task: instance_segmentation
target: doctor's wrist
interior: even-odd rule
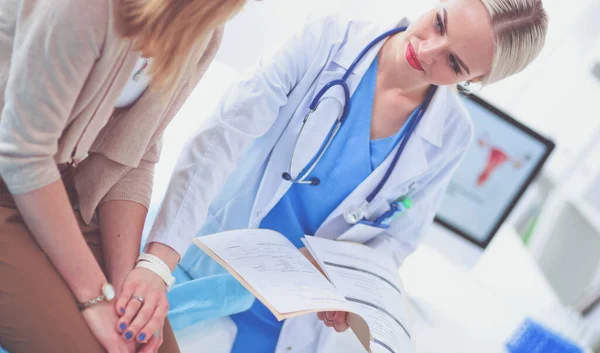
[[[152,242],[147,245],[144,252],[158,257],[168,266],[171,272],[175,269],[180,260],[180,256],[175,250],[168,246],[164,244],[156,242]]]

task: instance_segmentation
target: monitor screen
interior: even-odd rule
[[[554,148],[554,144],[475,95],[460,95],[471,116],[474,126],[474,140],[457,169],[451,180],[436,216],[436,222],[481,247],[485,248],[541,168]]]

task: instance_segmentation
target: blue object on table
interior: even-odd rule
[[[7,353],[9,352],[5,351],[0,345],[0,353]]]
[[[506,345],[508,352],[513,353],[583,353],[583,350],[574,343],[547,329],[538,323],[528,318],[515,333]]]

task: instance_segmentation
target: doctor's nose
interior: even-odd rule
[[[435,62],[436,58],[437,58],[446,51],[447,46],[446,41],[440,38],[435,38],[421,42],[417,53],[418,59],[425,64],[430,65]]]

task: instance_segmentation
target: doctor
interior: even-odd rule
[[[339,17],[329,17],[310,23],[270,59],[262,62],[254,71],[225,94],[209,123],[187,145],[178,162],[145,251],[156,263],[173,269],[185,253],[180,267],[191,277],[202,281],[211,262],[197,249],[189,246],[193,236],[233,229],[262,227],[279,231],[300,248],[303,235],[360,241],[395,259],[398,266],[418,246],[424,227],[431,222],[451,175],[471,141],[473,128],[453,86],[460,82],[490,84],[522,70],[537,56],[545,40],[547,19],[540,0],[447,0],[411,24],[405,20],[385,26]],[[335,326],[340,332],[346,328],[344,313],[319,314],[325,325],[320,324],[316,316],[306,316],[286,321],[283,326],[257,301],[249,310],[233,316],[239,331],[232,352],[312,352],[324,350],[333,331],[324,326]],[[155,298],[165,295],[165,284],[173,281],[168,271],[161,277],[139,268],[129,274],[116,306],[128,309],[127,317],[137,316],[132,329],[152,319]],[[128,304],[133,293],[145,296],[146,302],[139,313]]]

